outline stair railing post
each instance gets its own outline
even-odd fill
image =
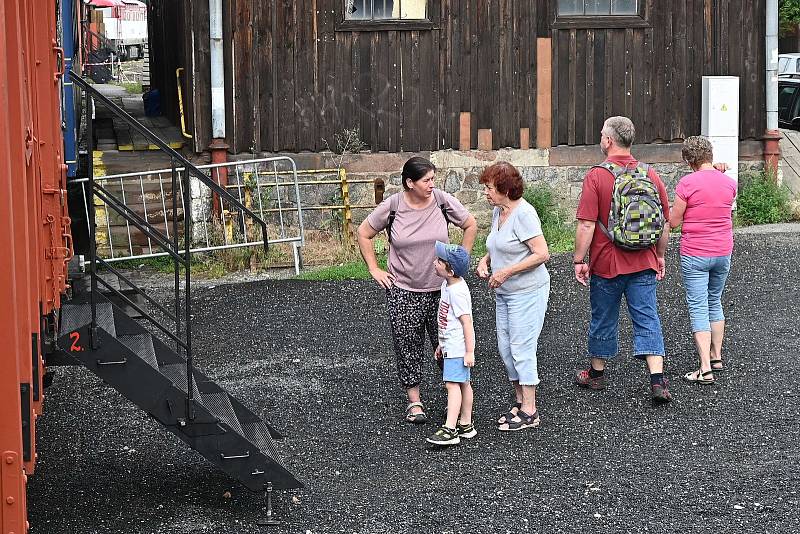
[[[94,152],[95,146],[93,134],[93,125],[94,105],[92,97],[88,92],[84,92],[86,99],[85,111],[86,115],[86,130],[88,149],[87,166],[89,182],[89,219],[90,241],[89,251],[90,255],[90,274],[91,286],[90,295],[91,321],[89,334],[91,347],[95,351],[99,346],[98,337],[96,295],[98,290],[97,281],[97,256],[95,199],[94,192],[95,187],[94,174]],[[108,239],[112,238],[109,233]]]
[[[179,249],[178,219],[177,210],[178,184],[178,177],[175,159],[171,159],[172,197],[172,218],[174,249],[177,253]],[[176,337],[181,340],[180,297],[180,264],[177,258],[173,258],[174,268],[174,299],[175,309]],[[176,342],[176,353],[180,355],[181,351],[181,345]]]
[[[185,270],[184,306],[185,318],[185,335],[187,370],[187,388],[188,392],[187,403],[187,414],[190,421],[195,418],[193,387],[193,357],[191,343],[191,240],[192,215],[191,186],[191,174],[187,168],[183,178],[183,193],[182,197],[183,205]]]

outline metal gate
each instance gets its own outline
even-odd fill
[[[169,239],[183,235],[182,227],[185,209],[191,209],[192,238],[191,252],[196,253],[263,245],[260,230],[244,214],[195,178],[190,178],[183,167],[161,169],[96,177],[95,181],[151,224],[163,231]],[[299,273],[301,259],[297,248],[304,244],[304,225],[297,170],[294,160],[286,156],[274,157],[199,166],[212,180],[229,191],[242,204],[271,224],[269,244],[288,243],[292,246],[295,273]],[[167,255],[150,238],[124,219],[117,218],[101,199],[95,196],[98,255],[107,262],[158,257]],[[188,178],[191,184],[191,197],[188,204],[181,187],[176,188],[178,211],[175,218],[168,220],[171,209],[174,182],[179,184]],[[82,186],[86,220],[90,221],[88,199],[88,179],[75,180]]]

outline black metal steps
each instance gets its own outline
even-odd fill
[[[133,352],[158,371],[159,367],[156,357],[152,335],[148,333],[141,334],[127,335],[120,335],[117,339],[129,348]],[[185,375],[185,365],[184,367],[184,377]]]
[[[96,295],[98,331],[94,350],[89,335],[91,308],[88,294],[81,294],[62,306],[61,325],[58,344],[60,349],[79,362],[140,407],[211,462],[253,491],[263,491],[269,482],[276,489],[298,488],[304,486],[281,462],[274,440],[283,436],[200,371],[194,369],[192,375],[193,410],[188,407],[188,382],[186,361],[172,349],[102,295]]]

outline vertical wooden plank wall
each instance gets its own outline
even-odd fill
[[[670,142],[700,132],[700,84],[702,75],[728,74],[741,76],[741,137],[759,138],[764,129],[764,0],[676,0],[672,2],[648,1],[648,28],[553,29],[555,0],[428,0],[433,29],[362,31],[340,31],[343,0],[229,0],[225,45],[229,47],[228,139],[232,152],[269,151],[320,151],[334,145],[334,135],[346,129],[359,128],[361,139],[371,151],[433,150],[459,147],[460,113],[470,112],[471,148],[477,148],[478,129],[492,129],[492,148],[519,147],[521,128],[528,128],[535,146],[596,144],[604,117],[615,114],[629,114],[638,126],[637,142]],[[207,2],[182,2],[187,21],[186,56],[196,150],[204,150],[210,141],[210,115]],[[550,39],[552,78],[550,88],[552,106],[551,141],[537,132],[537,38]]]
[[[731,75],[740,77],[740,137],[746,139],[759,139],[766,128],[764,110],[765,102],[764,0],[678,0],[662,2],[650,0],[648,28],[580,29],[553,29],[553,143],[559,145],[581,145],[598,143],[603,118],[612,115],[629,115],[637,126],[637,143],[682,141],[686,136],[699,134],[701,118],[701,80],[703,75]]]
[[[520,146],[520,128],[528,128],[533,139],[536,131],[536,68],[537,6],[543,0],[429,0],[428,7],[434,29],[363,31],[338,31],[343,9],[339,0],[229,0],[226,12],[233,20],[227,26],[225,43],[231,45],[228,97],[228,141],[233,152],[266,151],[318,151],[335,146],[334,135],[346,129],[359,128],[361,139],[371,151],[432,150],[458,147],[460,112],[472,112],[473,148],[477,146],[477,129],[493,129],[493,148]],[[190,7],[196,41],[207,40],[207,8]],[[209,120],[200,115],[209,113],[206,95],[195,89],[197,130],[207,131]],[[208,84],[207,65],[196,64],[193,71],[196,84]],[[198,136],[196,148],[202,150],[208,142],[206,133]]]

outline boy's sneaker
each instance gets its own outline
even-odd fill
[[[466,425],[458,424],[457,427],[457,433],[460,438],[465,438],[470,439],[476,436],[477,432],[474,426],[475,425],[471,423]]]
[[[460,440],[458,432],[456,429],[451,429],[445,426],[441,426],[435,433],[426,439],[427,442],[440,446],[446,446],[459,444]]]
[[[602,390],[606,388],[607,384],[607,379],[605,375],[595,378],[591,378],[589,374],[589,368],[577,372],[575,381],[578,386],[594,390]]]
[[[662,403],[667,403],[672,400],[672,396],[668,389],[669,383],[665,377],[661,382],[651,385],[651,397],[653,402]]]

